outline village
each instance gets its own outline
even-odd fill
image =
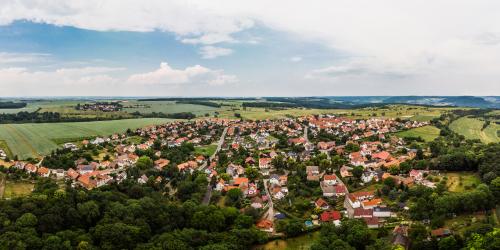
[[[312,230],[326,223],[340,225],[342,218],[361,219],[371,228],[393,227],[394,245],[408,246],[408,227],[403,223],[408,207],[403,203],[396,203],[388,199],[393,193],[386,188],[420,185],[435,188],[436,184],[427,178],[428,170],[410,169],[407,174],[400,174],[396,169],[405,162],[426,153],[425,150],[417,149],[394,134],[399,131],[425,126],[429,122],[406,121],[391,119],[374,118],[358,120],[326,115],[317,115],[277,120],[249,121],[211,118],[184,122],[179,121],[157,126],[150,126],[125,133],[64,144],[62,151],[69,155],[87,149],[97,150],[101,160],[79,158],[66,168],[55,168],[45,165],[46,160],[35,163],[15,160],[13,167],[33,175],[67,181],[75,188],[93,189],[130,179],[128,170],[135,166],[143,170],[139,165],[151,165],[147,171],[143,171],[133,180],[144,185],[151,183],[168,187],[166,194],[174,195],[176,191],[171,182],[179,176],[198,173],[206,175],[208,185],[202,203],[219,205],[230,204],[243,210],[250,209],[257,212],[259,216],[255,227],[272,235],[282,235],[290,219],[302,221],[304,230]],[[447,236],[449,232],[444,229],[432,233],[436,236]],[[180,150],[168,155],[165,150]],[[210,152],[195,149],[212,148]],[[193,147],[186,153],[180,149]],[[238,199],[238,205],[234,204],[234,197]]]

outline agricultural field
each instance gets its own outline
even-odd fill
[[[191,104],[177,103],[173,101],[132,101],[121,102],[124,107],[123,111],[131,113],[135,112],[146,113],[161,112],[167,114],[173,113],[190,112],[195,114],[198,116],[202,116],[207,113],[213,115],[219,108],[207,106]]]
[[[419,121],[428,121],[439,116],[444,113],[453,110],[453,108],[434,108],[417,106],[397,105],[390,105],[386,108],[380,108],[376,107],[372,108],[352,109],[317,109],[295,108],[283,109],[279,110],[260,108],[249,108],[243,109],[236,101],[233,106],[229,107],[223,106],[219,112],[219,117],[228,118],[235,118],[234,114],[238,113],[245,119],[259,120],[260,119],[278,119],[293,116],[293,117],[318,114],[332,114],[340,116],[346,116],[354,119],[361,118],[380,117],[409,119]]]
[[[480,184],[481,182],[477,175],[475,173],[465,172],[451,172],[444,175],[448,178],[447,179],[446,184],[448,188],[449,191],[454,192],[463,192],[463,191],[472,189],[476,186]]]
[[[479,119],[466,117],[462,117],[454,121],[450,124],[450,128],[455,132],[464,136],[468,139],[480,139],[484,143],[491,143],[500,142],[500,139],[497,131],[500,130],[500,125],[493,122],[483,130],[483,125],[485,122]]]
[[[439,136],[440,132],[440,129],[439,129],[434,126],[429,126],[431,125],[412,129],[396,133],[398,137],[420,137],[425,141],[427,142],[432,141]]]
[[[85,122],[63,123],[39,123],[17,124],[0,124],[0,140],[5,141],[13,155],[17,155],[21,160],[30,157],[38,157],[44,154],[47,154],[58,147],[61,143],[85,137],[90,137],[100,135],[104,136],[119,132],[123,132],[129,128],[133,129],[149,125],[166,123],[172,121],[171,119],[157,118],[146,118],[142,119],[132,119],[107,121]]]

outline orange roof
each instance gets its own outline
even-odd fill
[[[234,185],[237,185],[238,186],[242,184],[243,183],[248,183],[249,181],[249,179],[245,177],[237,177],[239,178],[235,178],[234,181]]]
[[[272,228],[273,224],[272,221],[264,219],[257,222],[256,226],[259,228],[264,229],[268,229]]]
[[[365,201],[363,202],[363,206],[374,206],[379,204],[383,201],[381,199],[377,198],[375,199],[373,199],[369,201]]]
[[[39,168],[38,168],[37,172],[40,174],[44,174],[44,175],[49,173],[49,169],[45,167],[41,167]]]

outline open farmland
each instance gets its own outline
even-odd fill
[[[483,128],[484,121],[478,119],[463,117],[454,121],[450,124],[450,128],[455,132],[464,136],[468,139],[479,139],[485,143],[489,143],[500,142],[500,138],[498,136],[497,131],[500,130],[500,126],[492,122],[491,124],[484,129]]]
[[[408,130],[397,133],[398,137],[420,137],[425,141],[427,142],[432,141],[439,136],[440,130],[434,126],[423,126],[425,127],[421,127]]]
[[[123,132],[128,128],[136,128],[143,127],[148,125],[165,123],[173,120],[170,119],[155,118],[147,118],[143,119],[134,119],[107,121],[87,122],[61,123],[42,123],[20,124],[0,124],[0,140],[5,141],[13,155],[17,155],[21,159],[32,157],[38,157],[41,155],[49,153],[58,147],[58,142],[71,139],[101,135],[109,135],[118,132]]]
[[[211,115],[219,108],[194,104],[176,103],[173,101],[128,101],[121,104],[124,106],[123,112],[124,111],[131,113],[135,112],[146,113],[161,112],[165,114],[177,113],[186,112],[190,112],[196,114],[197,116],[201,116],[207,113]]]

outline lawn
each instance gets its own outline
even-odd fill
[[[497,134],[497,131],[500,130],[500,125],[493,123],[493,122],[487,127],[483,130],[484,121],[473,118],[463,117],[454,121],[450,124],[450,128],[455,132],[464,136],[468,139],[479,139],[485,143],[500,142],[500,139]]]
[[[452,172],[444,174],[447,178],[447,186],[449,191],[454,192],[464,192],[462,191],[473,189],[476,185],[480,184],[480,180],[477,176],[476,174],[469,172]]]
[[[7,199],[17,197],[29,195],[34,187],[34,184],[28,182],[18,181],[16,182],[7,180],[5,184],[4,192],[2,197]]]
[[[157,112],[161,112],[167,114],[185,112],[190,112],[195,114],[198,116],[202,116],[207,113],[213,115],[219,108],[207,106],[191,104],[177,103],[170,101],[130,101],[122,103],[125,108],[122,110],[130,113],[135,112],[148,113]]]
[[[58,144],[66,138],[75,138],[88,137],[100,135],[104,136],[119,132],[124,132],[128,127],[132,129],[154,124],[160,124],[172,121],[171,119],[155,118],[146,118],[142,119],[135,119],[89,122],[57,123],[40,123],[18,124],[0,124],[0,140],[5,140],[13,155],[18,155],[21,160],[30,157],[37,157],[41,155],[49,153],[58,147]]]
[[[427,142],[432,141],[439,136],[440,130],[434,126],[426,126],[412,129],[400,132],[397,133],[397,136],[402,137],[420,137],[426,141]]]
[[[211,156],[215,152],[217,148],[217,144],[210,144],[210,145],[195,147],[195,153],[203,155]]]

